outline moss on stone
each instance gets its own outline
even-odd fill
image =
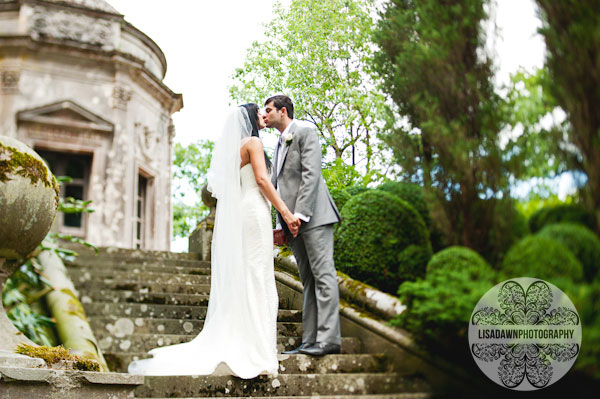
[[[62,362],[71,363],[73,368],[77,370],[88,371],[100,371],[100,365],[97,361],[70,354],[68,350],[61,346],[54,347],[42,346],[34,346],[21,343],[15,350],[16,353],[35,358],[40,358],[47,362],[50,366]]]
[[[43,162],[31,155],[17,150],[17,149],[9,146],[5,146],[0,143],[0,152],[8,155],[8,159],[0,159],[0,182],[5,182],[11,180],[10,175],[17,175],[28,179],[34,185],[40,182],[46,187],[54,189],[58,196],[59,190],[58,184],[52,174],[48,172],[48,168]]]

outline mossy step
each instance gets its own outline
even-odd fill
[[[90,317],[90,323],[94,331],[106,331],[116,336],[123,336],[135,333],[147,334],[148,333],[156,333],[190,335],[196,336],[203,327],[204,322],[199,320],[150,319],[142,318],[120,318],[115,316],[101,317]],[[287,337],[302,336],[302,323],[278,322],[277,327],[278,335]]]
[[[180,274],[187,275],[210,275],[211,271],[210,267],[198,266],[178,266],[154,264],[150,265],[136,264],[118,264],[96,265],[91,265],[85,262],[76,261],[73,263],[66,263],[68,270],[83,270],[88,271],[100,269],[104,270],[108,269],[118,271],[141,273],[147,272]]]
[[[98,269],[88,268],[87,270],[79,269],[70,269],[68,273],[72,281],[77,285],[86,281],[91,281],[111,279],[115,281],[122,280],[129,280],[167,284],[210,284],[210,276],[206,275],[185,275],[169,273],[122,271],[107,269]]]
[[[341,354],[337,355],[329,355],[321,357],[313,357],[305,355],[279,355],[279,374],[327,374],[350,373],[373,373],[386,371],[387,362],[384,354]],[[132,361],[150,357],[146,352],[142,353],[116,352],[105,352],[103,354],[112,372],[127,372],[127,367]]]
[[[90,289],[85,292],[85,295],[81,295],[81,302],[106,301],[109,299],[116,303],[124,303],[167,304],[173,305],[194,306],[208,306],[209,298],[209,294],[186,294],[164,293],[156,293],[150,292],[146,293],[142,293],[134,291],[118,290]],[[289,306],[289,302],[281,298],[279,304],[279,308],[283,309]]]
[[[397,394],[365,395],[330,395],[308,396],[270,396],[271,398],[282,399],[351,399],[359,397],[362,399],[434,399],[436,396],[429,393],[399,393]],[[247,399],[248,397],[241,397],[225,396],[231,399]],[[210,398],[208,397],[200,397],[198,396],[193,398],[179,398],[182,399],[199,399]],[[141,398],[135,397],[138,399],[152,399],[150,398]],[[167,398],[151,398],[154,399],[169,399]],[[213,396],[209,397],[213,399]]]
[[[164,251],[136,249],[108,247],[98,247],[98,254],[94,250],[83,247],[77,244],[66,243],[61,243],[62,247],[70,248],[77,252],[80,257],[99,257],[103,258],[112,257],[142,258],[163,259],[187,260],[200,261],[200,254],[196,253],[187,253]]]
[[[139,317],[160,319],[193,320],[202,320],[206,317],[207,306],[188,306],[147,304],[125,303],[94,302],[92,303],[83,303],[84,310],[90,318],[96,315],[103,317],[107,315],[122,317],[130,317],[135,318]],[[283,322],[302,322],[302,314],[301,310],[290,310],[280,309],[278,312],[278,321]]]
[[[429,392],[429,387],[422,379],[409,376],[403,376],[393,373],[362,373],[358,374],[281,374],[276,377],[262,376],[248,380],[227,376],[146,376],[145,384],[137,388],[135,392],[136,397],[158,398],[163,397],[177,397],[182,398],[204,396],[225,396],[262,397],[295,396],[345,395],[358,396],[373,394],[390,394],[414,392]]]
[[[79,264],[83,264],[96,267],[110,267],[113,265],[141,265],[194,267],[210,267],[210,262],[190,259],[165,259],[149,257],[137,257],[115,256],[106,256],[101,255],[97,256],[76,256],[73,261]]]
[[[139,281],[133,280],[115,280],[111,278],[98,280],[90,280],[82,282],[74,282],[77,288],[83,295],[92,289],[100,289],[117,290],[136,291],[142,293],[146,293],[150,292],[157,293],[201,294],[210,294],[210,284],[171,284]]]
[[[163,334],[158,333],[142,334],[132,334],[120,338],[104,331],[95,331],[95,335],[103,352],[131,352],[142,353],[147,352],[153,348],[188,342],[195,337],[191,335]],[[342,343],[341,350],[343,354],[353,354],[360,353],[361,348],[360,339],[353,337],[342,337]],[[277,337],[277,348],[279,352],[296,348],[302,341],[301,337]]]

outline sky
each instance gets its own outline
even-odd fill
[[[218,1],[190,0],[106,0],[131,23],[155,41],[165,54],[168,66],[164,82],[175,92],[183,94],[184,108],[173,115],[176,131],[175,141],[185,145],[201,139],[215,139],[230,106],[228,88],[232,82],[231,77],[235,69],[243,64],[247,48],[256,40],[264,40],[264,29],[273,16],[274,0],[224,0]],[[542,37],[536,32],[541,22],[536,18],[534,0],[496,0],[491,19],[496,24],[491,24],[488,35],[488,47],[496,61],[496,85],[500,87],[509,82],[509,76],[520,68],[530,71],[543,65],[545,47]],[[172,250],[183,251],[187,249],[187,240],[173,240]],[[276,137],[267,135],[264,139],[266,147],[273,147]],[[289,4],[289,0],[282,0],[281,5]]]

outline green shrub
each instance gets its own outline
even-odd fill
[[[456,271],[465,270],[469,270],[476,275],[481,274],[489,275],[489,273],[492,269],[484,259],[477,253],[469,248],[457,246],[453,246],[445,249],[433,255],[427,265],[426,269],[427,275],[439,270],[452,270]]]
[[[363,193],[370,190],[368,187],[362,186],[350,186],[352,187],[348,187],[345,189],[350,196],[353,197],[355,196]]]
[[[444,255],[435,262],[425,279],[412,282],[405,282],[400,285],[398,293],[400,299],[407,309],[393,320],[392,324],[402,327],[413,333],[415,341],[434,355],[450,358],[459,364],[472,364],[468,349],[468,328],[470,317],[476,305],[482,296],[497,283],[495,272],[483,262],[477,260],[469,267],[460,268],[454,266],[459,264],[449,261],[453,258],[448,255]],[[454,249],[447,254],[460,253]],[[468,258],[478,259],[469,253]],[[447,256],[447,262],[441,262]]]
[[[557,278],[549,281],[563,291],[571,300],[576,308],[581,321],[582,329],[582,342],[579,354],[571,372],[581,373],[585,376],[596,380],[600,380],[600,365],[597,360],[600,359],[600,280],[596,280],[590,284],[586,283],[574,283],[570,279],[562,278]]]
[[[562,204],[560,205],[544,207],[533,213],[529,220],[529,227],[532,233],[538,232],[540,230],[545,226],[550,224],[564,222],[569,222],[581,224],[593,230],[594,230],[594,222],[593,218],[581,205],[575,204]]]
[[[583,225],[572,223],[558,223],[545,226],[537,235],[556,240],[566,246],[581,263],[583,267],[584,275],[585,279],[590,282],[596,277],[598,269],[600,266],[600,239],[591,231]]]
[[[330,193],[337,207],[340,212],[345,204],[351,197],[351,196],[346,189],[335,189],[330,191]]]
[[[420,215],[427,226],[429,226],[431,221],[429,209],[426,201],[424,192],[422,187],[417,184],[412,183],[390,182],[386,182],[377,187],[377,190],[381,190],[390,193],[407,202],[415,208]]]
[[[527,277],[538,278],[551,281],[552,278],[559,277],[567,277],[575,281],[580,281],[583,277],[583,268],[581,264],[566,246],[555,240],[545,237],[537,235],[532,235],[524,238],[510,248],[502,263],[501,270],[508,278]]]
[[[352,277],[390,293],[395,293],[400,282],[423,274],[428,260],[431,254],[428,232],[422,219],[412,206],[390,194],[377,190],[370,190],[350,199],[345,205],[342,211],[343,221],[336,230],[334,255],[337,268]],[[406,262],[408,258],[417,254],[414,261]],[[411,246],[424,248],[419,250]]]

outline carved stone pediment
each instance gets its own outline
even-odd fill
[[[69,100],[65,100],[60,102],[29,110],[22,111],[17,114],[17,119],[19,123],[24,122],[65,127],[76,129],[94,130],[104,132],[114,132],[114,125],[77,104]]]

